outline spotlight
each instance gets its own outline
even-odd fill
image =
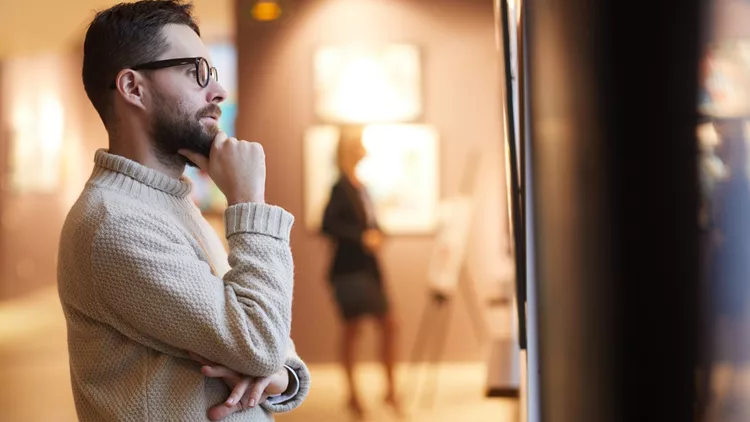
[[[253,18],[259,21],[265,21],[263,22],[272,21],[277,19],[282,15],[282,10],[280,6],[276,0],[259,0],[255,2],[255,3],[251,11]]]

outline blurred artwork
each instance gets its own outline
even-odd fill
[[[717,117],[737,117],[750,115],[750,41],[734,41],[715,44],[711,46],[706,50],[703,58],[701,75],[702,81],[699,102],[699,110],[705,115]]]
[[[311,231],[321,231],[322,217],[329,198],[331,189],[339,177],[339,173],[336,164],[336,151],[339,133],[336,126],[329,125],[311,126],[306,131],[304,137],[304,218],[307,229]]]
[[[70,127],[66,127],[66,119],[64,101],[66,89],[60,69],[65,67],[64,57],[56,55],[42,55],[9,59],[3,66],[3,85],[0,90],[4,93],[3,104],[9,123],[9,175],[11,191],[18,194],[33,193],[55,193],[59,189],[63,171],[62,153],[64,144],[72,138]]]
[[[237,110],[237,56],[235,44],[226,42],[224,43],[215,43],[207,45],[213,66],[217,68],[219,82],[227,91],[227,98],[220,105],[222,113],[218,123],[220,128],[230,136],[236,136],[235,125]],[[226,207],[226,200],[224,195],[216,186],[207,174],[199,169],[188,166],[184,174],[192,181],[193,187],[191,194],[193,200],[201,211],[206,214],[218,214],[223,212]]]
[[[232,43],[227,42],[225,43],[216,43],[207,45],[209,53],[214,66],[217,70],[219,83],[224,87],[227,92],[227,97],[220,105],[222,110],[222,114],[219,120],[219,126],[230,136],[236,136],[235,124],[237,113],[237,98],[238,94],[237,87],[238,82],[237,69],[237,55],[236,46]]]
[[[417,47],[409,44],[391,44],[384,46],[344,45],[323,47],[316,52],[314,59],[315,112],[319,118],[326,122],[341,123],[405,122],[414,120],[422,114],[420,54]]]
[[[187,166],[184,175],[192,182],[191,197],[198,208],[205,214],[213,214],[222,213],[225,209],[227,205],[226,199],[223,193],[215,185],[207,173],[195,167]]]
[[[368,154],[357,167],[357,173],[372,197],[377,217],[384,232],[391,234],[423,234],[435,232],[438,222],[439,180],[438,173],[438,132],[429,125],[407,124],[374,124],[366,127],[363,134],[363,144]],[[306,131],[304,143],[305,198],[305,224],[310,231],[319,231],[323,213],[333,185],[339,176],[335,161],[339,133],[337,127],[332,125],[312,126]]]

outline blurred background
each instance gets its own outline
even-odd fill
[[[267,201],[284,207],[298,218],[291,238],[296,270],[293,335],[298,351],[312,368],[315,388],[303,408],[278,418],[283,421],[347,420],[345,377],[338,364],[340,325],[327,278],[331,247],[320,231],[320,218],[336,174],[334,155],[339,122],[368,124],[364,138],[367,154],[358,171],[372,193],[386,238],[381,258],[399,328],[399,372],[408,403],[418,420],[505,420],[518,412],[518,345],[513,336],[513,263],[506,197],[501,90],[502,61],[498,48],[495,4],[490,0],[451,1],[395,0],[307,0],[303,1],[199,0],[194,3],[203,38],[228,94],[220,124],[231,135],[263,143],[268,159]],[[81,80],[82,40],[93,13],[117,3],[105,0],[3,2],[0,18],[0,321],[0,421],[71,421],[76,419],[69,385],[64,320],[56,294],[56,258],[60,230],[67,212],[90,175],[94,151],[107,145],[106,132],[85,94]],[[390,420],[394,417],[382,405],[384,381],[378,362],[378,330],[367,324],[358,347],[360,385],[372,420]],[[204,175],[189,169],[195,201],[220,234],[225,199]],[[431,314],[435,291],[450,292],[450,315]],[[458,199],[470,204],[446,223]],[[438,362],[421,367],[407,364],[408,360]],[[430,344],[425,351],[414,350],[419,340]],[[491,381],[489,366],[501,376]]]
[[[386,239],[380,255],[397,329],[399,384],[412,421],[690,421],[719,422],[750,421],[750,125],[750,0],[656,0],[650,3],[532,0],[194,0],[202,35],[228,94],[220,124],[231,135],[263,143],[267,157],[267,201],[284,207],[297,217],[291,240],[297,270],[292,335],[313,376],[313,391],[304,405],[279,421],[348,421],[346,376],[338,361],[342,329],[327,274],[333,248],[321,232],[323,211],[338,175],[335,156],[342,125],[361,124],[364,155],[355,172],[368,189]],[[91,173],[94,150],[107,146],[106,134],[81,84],[82,39],[94,12],[116,3],[103,0],[3,2],[0,18],[0,421],[76,421],[68,375],[65,324],[56,293],[56,259],[61,222]],[[379,362],[380,332],[376,324],[367,324],[357,345],[360,392],[374,422],[398,419],[382,402],[385,380]],[[195,202],[220,234],[224,197],[204,174],[189,169]]]

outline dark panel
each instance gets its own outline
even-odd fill
[[[698,250],[696,150],[696,87],[698,63],[699,0],[657,1],[649,3],[527,0],[529,114],[533,186],[534,264],[538,307],[542,421],[596,422],[605,421],[692,421],[697,335]]]

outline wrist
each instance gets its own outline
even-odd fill
[[[228,207],[229,206],[245,203],[253,203],[264,204],[265,200],[263,195],[249,195],[245,196],[239,195],[237,196],[227,196]]]

